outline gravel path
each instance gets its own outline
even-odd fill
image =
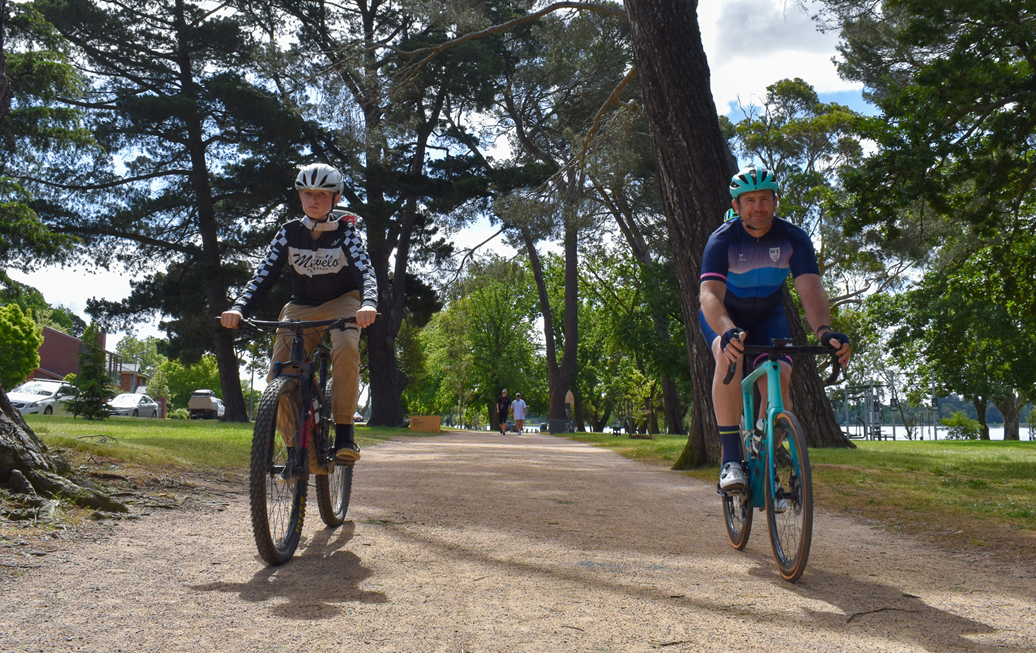
[[[798,585],[782,582],[774,567],[761,514],[746,551],[737,553],[727,543],[715,487],[671,471],[627,460],[609,451],[544,435],[502,436],[483,433],[461,433],[432,438],[399,440],[366,449],[357,471],[349,522],[335,531],[323,528],[311,491],[302,544],[293,561],[279,568],[266,567],[256,554],[249,528],[247,497],[240,484],[210,481],[193,489],[179,510],[138,510],[140,518],[32,560],[32,566],[0,581],[0,651],[447,651],[451,652],[654,651],[1033,651],[1036,638],[1036,566],[1012,566],[987,558],[950,553],[819,511],[809,567]]]

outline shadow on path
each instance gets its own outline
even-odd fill
[[[255,603],[267,603],[282,599],[271,606],[271,613],[286,618],[299,620],[332,618],[342,613],[341,605],[349,602],[370,603],[384,603],[388,601],[383,593],[360,590],[360,584],[372,574],[355,553],[341,549],[354,537],[355,523],[348,520],[338,529],[325,528],[318,531],[310,539],[302,541],[298,551],[292,560],[281,566],[267,566],[260,570],[247,583],[218,582],[193,586],[196,591],[236,593],[244,601]]]

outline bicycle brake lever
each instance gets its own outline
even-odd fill
[[[831,353],[831,361],[833,369],[832,373],[828,379],[824,383],[825,386],[834,385],[837,381],[840,372],[842,368],[837,356],[837,353]]]
[[[722,381],[724,385],[728,385],[731,381],[736,372],[736,362],[729,364],[727,372]]]

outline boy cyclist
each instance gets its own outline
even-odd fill
[[[295,182],[305,217],[287,222],[275,237],[268,254],[231,308],[221,315],[221,324],[228,329],[237,328],[239,322],[275,284],[284,266],[290,264],[293,296],[281,311],[279,320],[321,320],[355,316],[357,328],[335,329],[330,332],[332,347],[332,412],[335,425],[335,460],[352,463],[360,458],[360,451],[354,440],[353,423],[358,398],[359,380],[359,330],[372,324],[377,314],[377,281],[364,246],[355,228],[356,214],[333,210],[339,200],[343,186],[343,175],[330,165],[316,163],[301,168]],[[270,364],[274,362],[289,360],[292,335],[290,331],[278,331]],[[315,333],[306,337],[306,352],[310,354],[319,342]]]

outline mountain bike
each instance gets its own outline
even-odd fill
[[[718,490],[723,497],[723,508],[727,533],[731,544],[737,550],[745,549],[751,532],[753,509],[765,510],[773,555],[780,575],[789,582],[795,582],[804,571],[811,547],[813,516],[813,501],[811,472],[805,436],[801,424],[794,414],[784,409],[782,398],[779,357],[797,354],[830,354],[833,372],[824,385],[835,384],[841,368],[836,355],[830,347],[792,345],[788,339],[773,339],[773,346],[744,346],[745,354],[766,354],[768,359],[742,380],[743,412],[741,423],[741,445],[742,463],[748,482],[743,489],[735,491]],[[752,428],[746,428],[746,416],[755,416],[755,382],[765,375],[767,379],[767,405],[764,417]],[[736,372],[736,364],[731,364],[723,380],[728,385]]]
[[[318,506],[322,520],[329,528],[343,524],[350,501],[354,467],[352,462],[336,462],[335,457],[329,374],[331,350],[322,337],[334,329],[356,329],[354,317],[330,320],[306,321],[268,321],[241,319],[240,328],[253,337],[266,330],[287,330],[293,333],[289,361],[273,363],[273,378],[264,391],[256,414],[250,465],[249,488],[252,528],[259,554],[268,564],[279,565],[291,559],[298,545],[304,521],[309,474],[314,474]],[[305,353],[304,337],[307,330],[319,330],[322,339],[309,359]]]

